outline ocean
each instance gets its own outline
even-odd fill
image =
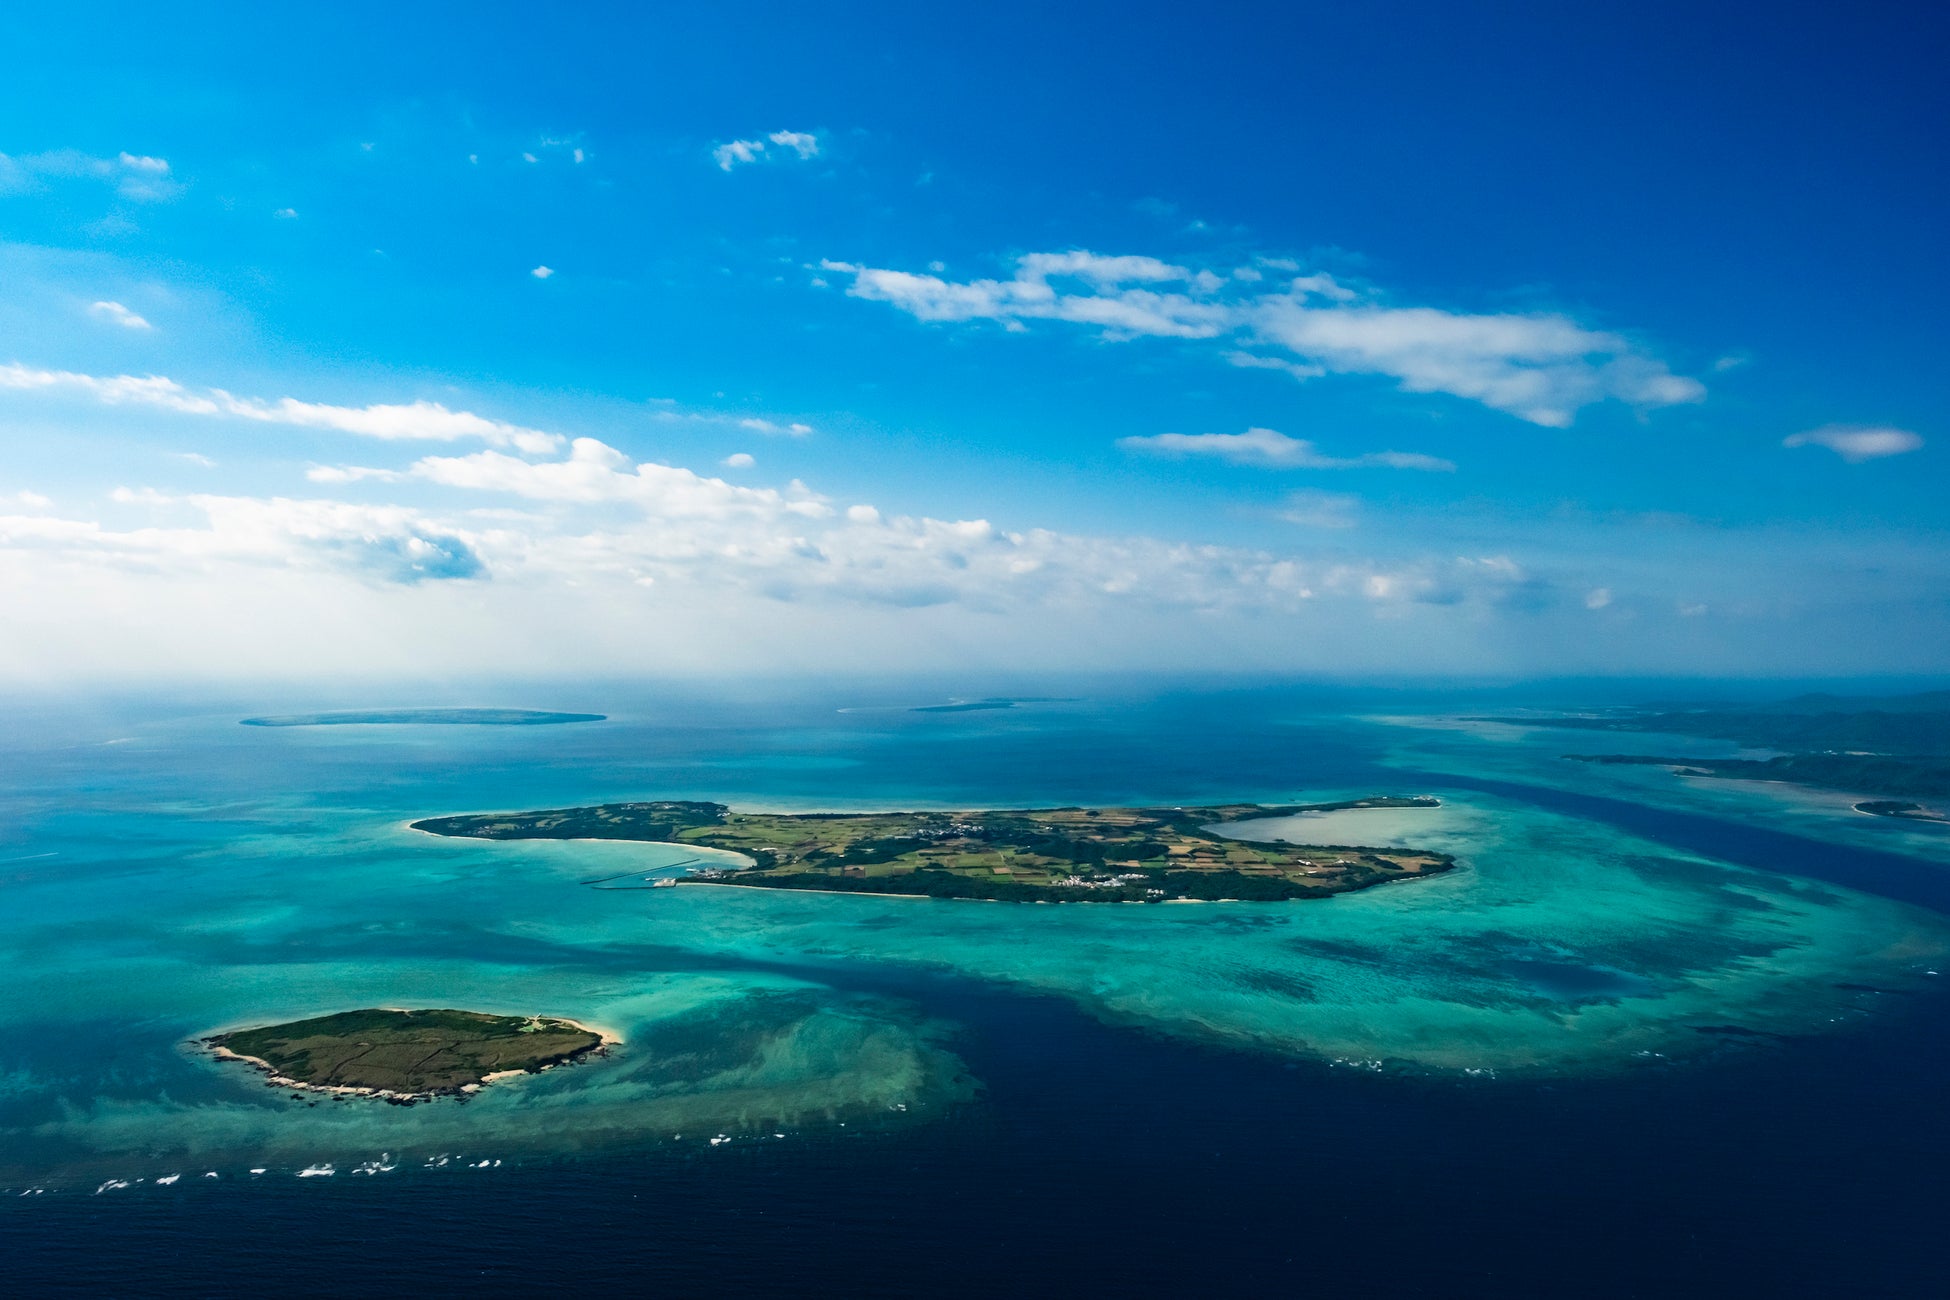
[[[603,1284],[668,1295],[1158,1294],[1613,1295],[1944,1295],[1950,1271],[1936,1244],[1950,1131],[1945,1114],[1950,833],[1856,815],[1831,796],[1563,762],[1577,737],[1470,721],[1561,690],[1479,697],[1183,682],[1058,683],[496,688],[432,698],[199,697],[16,701],[0,749],[0,1286],[16,1294],[443,1293],[468,1287]],[[439,840],[405,828],[422,815],[684,797],[788,810],[1324,800],[1371,793],[1436,794],[1441,809],[1337,813],[1273,832],[1438,847],[1462,861],[1451,875],[1298,904],[1024,906],[705,889],[592,889],[597,877],[656,878],[689,855],[649,845]],[[195,1039],[224,1028],[376,1004],[571,1015],[623,1033],[614,1057],[412,1109],[292,1098],[195,1051]],[[607,721],[550,726],[240,727],[249,715],[451,704],[605,713]],[[917,713],[956,697],[1031,696],[1009,708]]]

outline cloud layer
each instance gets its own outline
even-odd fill
[[[1021,256],[1012,279],[958,280],[828,260],[821,269],[851,276],[850,295],[893,305],[920,320],[934,322],[993,321],[1018,332],[1030,321],[1051,320],[1086,326],[1113,340],[1146,337],[1222,342],[1224,359],[1237,366],[1281,370],[1303,380],[1329,374],[1377,375],[1393,379],[1406,392],[1452,394],[1548,427],[1567,427],[1582,407],[1613,399],[1644,409],[1701,401],[1706,390],[1621,334],[1592,329],[1555,313],[1472,314],[1391,303],[1374,290],[1352,287],[1324,274],[1297,274],[1290,263],[1268,260],[1223,274],[1178,266],[1147,256],[1108,256],[1076,250]]]
[[[1681,635],[1689,656],[1713,649],[1712,629],[1729,619],[1769,619],[1769,598],[1705,575],[1659,591],[1644,576],[1562,555],[1542,567],[1504,547],[1536,552],[1535,539],[1420,546],[1389,530],[1356,532],[1362,502],[1352,495],[1301,490],[1265,513],[1296,527],[1265,545],[1230,545],[909,514],[831,497],[804,483],[744,484],[627,452],[605,441],[519,425],[428,401],[350,405],[243,396],[154,376],[104,375],[0,365],[0,387],[23,395],[66,393],[109,408],[147,407],[179,416],[328,430],[361,440],[371,460],[311,465],[299,491],[273,481],[260,492],[190,492],[134,485],[101,495],[19,482],[0,495],[0,592],[17,635],[0,645],[0,672],[56,675],[105,671],[326,671],[629,671],[682,664],[699,671],[993,664],[999,667],[1249,666],[1280,671],[1563,667],[1599,619],[1615,631],[1637,624],[1666,667]],[[1136,453],[1210,457],[1262,469],[1438,466],[1410,452],[1339,456],[1270,429],[1132,440]],[[741,452],[725,463],[749,479],[757,463]],[[1363,555],[1348,540],[1393,548]],[[1910,567],[1939,572],[1934,552]]]
[[[340,406],[190,387],[160,376],[96,376],[13,365],[0,367],[0,389],[73,391],[111,406],[138,404],[195,416],[327,429],[388,443],[477,441],[478,450],[426,455],[396,465],[314,465],[307,474],[314,496],[186,494],[141,487],[119,488],[92,511],[56,510],[47,498],[26,491],[0,519],[0,553],[44,573],[61,570],[223,586],[234,571],[330,574],[374,586],[490,585],[514,606],[538,589],[601,593],[605,610],[658,602],[675,590],[694,598],[822,608],[951,608],[967,613],[1091,619],[1121,608],[1203,615],[1246,612],[1293,614],[1325,601],[1367,608],[1533,599],[1539,583],[1505,556],[1385,561],[1346,556],[1323,559],[1259,549],[997,526],[987,520],[888,514],[868,503],[841,505],[795,479],[781,487],[747,486],[656,461],[634,459],[605,442],[519,426],[429,402]],[[1304,443],[1264,430],[1232,436],[1275,464],[1348,464],[1320,456]],[[1351,499],[1294,500],[1330,527],[1351,509]],[[355,484],[394,502],[337,500],[330,491]],[[753,459],[741,453],[727,463],[749,469]]]
[[[213,578],[227,567],[237,565],[295,570],[331,569],[407,586],[431,579],[471,578],[483,574],[483,564],[467,540],[406,507],[361,505],[325,500],[264,499],[204,494],[176,496],[148,490],[120,489],[109,498],[115,507],[152,516],[155,522],[118,529],[93,520],[34,515],[0,515],[0,551],[143,576]]]

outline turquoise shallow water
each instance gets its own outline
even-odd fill
[[[78,1183],[189,1171],[493,1159],[660,1142],[928,1122],[980,1094],[956,1053],[957,1026],[900,997],[856,991],[849,972],[919,966],[1059,996],[1110,1023],[1347,1067],[1453,1075],[1604,1074],[1849,1027],[1887,1011],[1878,989],[1927,990],[1947,939],[1938,915],[1854,890],[1704,858],[1611,824],[1401,772],[1470,769],[1473,736],[1351,721],[1291,700],[1185,695],[1087,699],[952,715],[842,709],[855,700],[805,694],[778,700],[563,699],[520,703],[610,712],[612,722],[560,728],[238,728],[238,712],[192,707],[33,713],[7,743],[0,952],[14,976],[0,998],[0,1178]],[[668,870],[692,852],[644,845],[443,841],[405,828],[418,815],[638,797],[698,797],[783,808],[1327,799],[1382,791],[1441,795],[1441,810],[1365,811],[1239,828],[1244,835],[1422,845],[1456,853],[1463,869],[1436,879],[1293,905],[1019,906],[768,893],[720,888],[594,889],[584,881]],[[611,1059],[489,1089],[472,1101],[405,1108],[291,1099],[187,1046],[220,1028],[366,1005],[449,1005],[572,1016],[616,1029],[626,1041]],[[1481,768],[1546,784],[1563,776],[1538,746],[1502,745]],[[1872,829],[1798,809],[1799,826],[1842,847]],[[1750,793],[1689,793],[1696,812],[1750,817]]]

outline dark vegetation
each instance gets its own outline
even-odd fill
[[[1140,870],[1143,879],[1125,884],[1073,886],[1022,883],[1003,878],[927,869],[876,877],[838,877],[817,872],[732,873],[707,883],[768,888],[1014,902],[1162,902],[1172,900],[1227,901],[1279,901],[1317,897],[1408,877],[1377,860],[1368,874],[1349,877],[1332,891],[1280,877],[1229,870],[1202,871]],[[1454,863],[1444,855],[1441,866],[1425,868],[1420,874],[1433,874]]]
[[[265,1062],[276,1074],[313,1087],[365,1088],[409,1095],[453,1092],[502,1070],[535,1071],[594,1051],[601,1047],[601,1036],[565,1021],[530,1017],[490,1015],[458,1010],[398,1010],[364,1009],[218,1035],[206,1040],[210,1045]]]
[[[647,801],[507,814],[469,815],[432,818],[414,822],[412,828],[440,835],[495,839],[564,839],[581,838],[658,841],[674,841],[683,830],[722,824],[730,810],[722,804],[690,801]]]

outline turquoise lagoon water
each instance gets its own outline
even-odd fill
[[[249,706],[25,707],[0,753],[0,961],[0,1186],[75,1190],[179,1174],[220,1178],[593,1154],[644,1144],[795,1140],[811,1133],[948,1123],[983,1097],[954,1016],[862,972],[922,971],[1060,999],[1105,1024],[1327,1068],[1473,1081],[1592,1078],[1651,1068],[1715,1069],[1710,1059],[1886,1023],[1933,990],[1950,934],[1940,913],[1805,875],[1701,855],[1663,824],[1575,815],[1520,793],[1599,780],[1554,755],[1574,746],[1501,741],[1434,724],[1365,722],[1294,693],[1091,693],[1003,710],[913,714],[893,699],[804,690],[777,698],[697,700],[603,691],[505,703],[607,712],[610,721],[562,728],[240,728],[246,713],[311,707],[313,700],[250,700]],[[646,886],[696,854],[659,846],[582,842],[487,843],[429,837],[405,825],[420,815],[641,798],[705,798],[778,809],[1323,800],[1380,792],[1438,794],[1441,809],[1342,812],[1235,827],[1248,837],[1427,846],[1456,854],[1460,871],[1323,901],[1277,905],[1009,905]],[[409,1107],[297,1099],[198,1052],[194,1039],[230,1027],[371,1004],[568,1015],[617,1030],[625,1042],[610,1058],[490,1088],[471,1100]],[[1926,870],[1939,846],[1906,828],[1787,800],[1800,842],[1846,854],[1872,836]],[[1703,826],[1760,821],[1753,792],[1687,788],[1682,801]],[[1622,805],[1642,794],[1632,774],[1603,788]],[[1469,772],[1490,773],[1519,793],[1472,787]]]

